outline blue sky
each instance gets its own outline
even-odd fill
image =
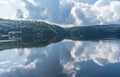
[[[78,0],[78,1],[87,3],[92,4],[93,4],[98,0]]]

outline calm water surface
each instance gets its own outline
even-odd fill
[[[25,47],[21,46],[18,47],[10,46],[14,44],[8,44],[9,46],[10,47],[6,47],[7,43],[5,43],[6,45],[2,42],[1,46],[3,46],[3,48],[1,48],[0,55],[0,77],[120,77],[120,72],[119,74],[120,68],[120,50],[119,45],[120,47],[120,42],[119,40],[103,41],[76,41],[68,40],[64,40],[56,43],[50,43],[44,46],[38,47],[40,46],[33,46]]]

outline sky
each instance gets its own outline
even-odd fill
[[[80,2],[89,3],[89,4],[93,4],[98,0],[77,0]]]
[[[120,1],[118,0],[49,0],[51,1],[47,0],[0,0],[0,18],[9,19],[28,19],[43,20],[48,21],[52,23],[60,24],[61,27],[61,25],[71,26],[71,25],[78,26],[88,25],[105,24],[118,24],[120,20],[120,10],[119,12],[120,5]]]

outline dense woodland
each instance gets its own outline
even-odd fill
[[[65,34],[65,30],[62,28],[58,26],[52,24],[48,24],[44,22],[36,21],[34,21],[30,20],[32,21],[20,20],[8,20],[0,19],[0,35],[6,35],[10,33],[10,32],[14,34],[19,31],[20,33],[21,31],[21,36],[24,37],[31,37],[36,36],[42,38],[40,37],[44,38],[48,38],[52,37],[56,35],[61,35]]]
[[[107,40],[116,39],[120,39],[120,25],[118,24],[112,24],[110,25],[101,25],[87,26],[77,27],[73,27],[65,30],[67,30],[69,34],[69,37],[68,38],[76,40]]]

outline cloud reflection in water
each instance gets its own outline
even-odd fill
[[[110,76],[108,77],[119,76],[120,76],[120,74],[116,71],[120,71],[119,68],[120,68],[119,64],[120,60],[119,41],[77,41],[64,40],[64,41],[39,48],[32,48],[16,49],[4,50],[0,52],[0,57],[1,55],[0,62],[0,77],[10,77],[8,76],[15,77],[36,77],[40,76],[45,77],[77,77],[81,76],[86,77],[91,77],[95,76],[99,77],[103,76],[102,77]],[[7,66],[6,68],[3,66]],[[9,55],[9,59],[8,57]]]

